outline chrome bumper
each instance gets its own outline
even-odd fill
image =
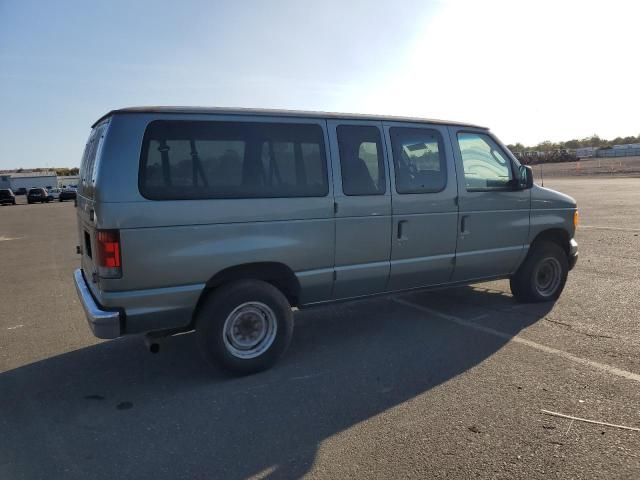
[[[569,270],[573,269],[575,266],[577,262],[578,258],[578,244],[576,240],[572,238],[570,241],[569,262]]]
[[[97,338],[106,339],[118,338],[121,334],[121,313],[117,311],[113,311],[103,310],[96,302],[89,289],[81,269],[74,270],[74,283],[89,325],[93,333]]]

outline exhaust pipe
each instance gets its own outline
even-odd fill
[[[160,341],[165,337],[160,337],[156,335],[150,334],[152,333],[148,333],[144,335],[144,341],[145,345],[149,352],[153,354],[157,354],[160,350]]]
[[[155,354],[159,353],[161,344],[169,337],[178,334],[185,333],[191,331],[190,329],[186,328],[176,328],[170,329],[149,332],[144,335],[144,342],[146,347],[150,353]]]

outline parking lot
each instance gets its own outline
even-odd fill
[[[576,197],[582,218],[578,234],[580,257],[557,304],[520,305],[512,299],[507,280],[432,292],[418,292],[297,311],[293,344],[284,359],[270,371],[244,378],[230,378],[201,362],[191,333],[172,338],[156,356],[147,353],[139,336],[103,342],[90,335],[70,277],[78,263],[74,202],[28,205],[6,206],[0,208],[0,479],[71,478],[202,479],[271,478],[398,478],[640,478],[640,432],[546,415],[543,410],[640,429],[640,178],[547,178],[544,184]]]

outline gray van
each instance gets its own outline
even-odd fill
[[[573,198],[533,184],[531,168],[522,165],[487,128],[469,124],[412,118],[291,111],[203,108],[155,107],[112,110],[93,125],[82,161],[77,199],[81,268],[75,271],[75,284],[94,336],[107,339],[145,332],[153,349],[161,337],[193,329],[206,358],[236,373],[247,374],[268,368],[284,353],[293,333],[292,310],[335,301],[421,288],[431,288],[508,278],[515,298],[526,303],[557,300],[578,257],[574,236],[578,215]]]

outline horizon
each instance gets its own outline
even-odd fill
[[[265,5],[255,1],[236,5],[214,5],[198,1],[185,4],[116,1],[87,8],[78,0],[67,0],[62,6],[29,1],[0,3],[0,96],[4,114],[0,119],[0,170],[23,168],[77,168],[92,122],[109,111],[130,105],[203,105],[367,113],[438,118],[486,125],[506,144],[534,145],[587,138],[595,134],[604,139],[639,135],[640,126],[635,117],[640,104],[635,85],[640,67],[635,63],[635,24],[640,5],[616,0],[603,12],[598,2],[567,1],[557,4],[549,0],[513,2],[491,0],[481,3],[465,0],[423,2],[405,1],[402,16],[389,11],[385,2],[330,2],[319,8],[284,0]]]
[[[78,165],[69,167],[70,166],[53,166],[45,167],[41,166],[27,167],[17,167],[5,169],[0,169],[0,174],[22,173],[23,170],[25,173],[41,171],[50,171],[79,169],[79,161]],[[562,144],[577,140],[582,141],[598,138],[602,142],[609,143],[613,143],[616,139],[621,137],[616,137],[609,139],[593,134],[593,135],[585,137],[581,139],[573,139],[563,140],[556,142],[552,142],[550,148],[558,144]],[[535,145],[524,145],[525,151],[531,151],[535,148],[542,147],[542,143],[547,143],[547,140]],[[586,147],[562,147],[568,150],[575,150]],[[516,142],[512,144],[504,144],[509,147],[515,146],[521,142]],[[634,137],[640,143],[640,134]],[[594,147],[597,148],[612,148],[608,146],[606,147]],[[334,113],[348,113],[346,112],[331,112]],[[69,176],[77,176],[79,172],[75,174]],[[512,151],[513,154],[517,153]]]

